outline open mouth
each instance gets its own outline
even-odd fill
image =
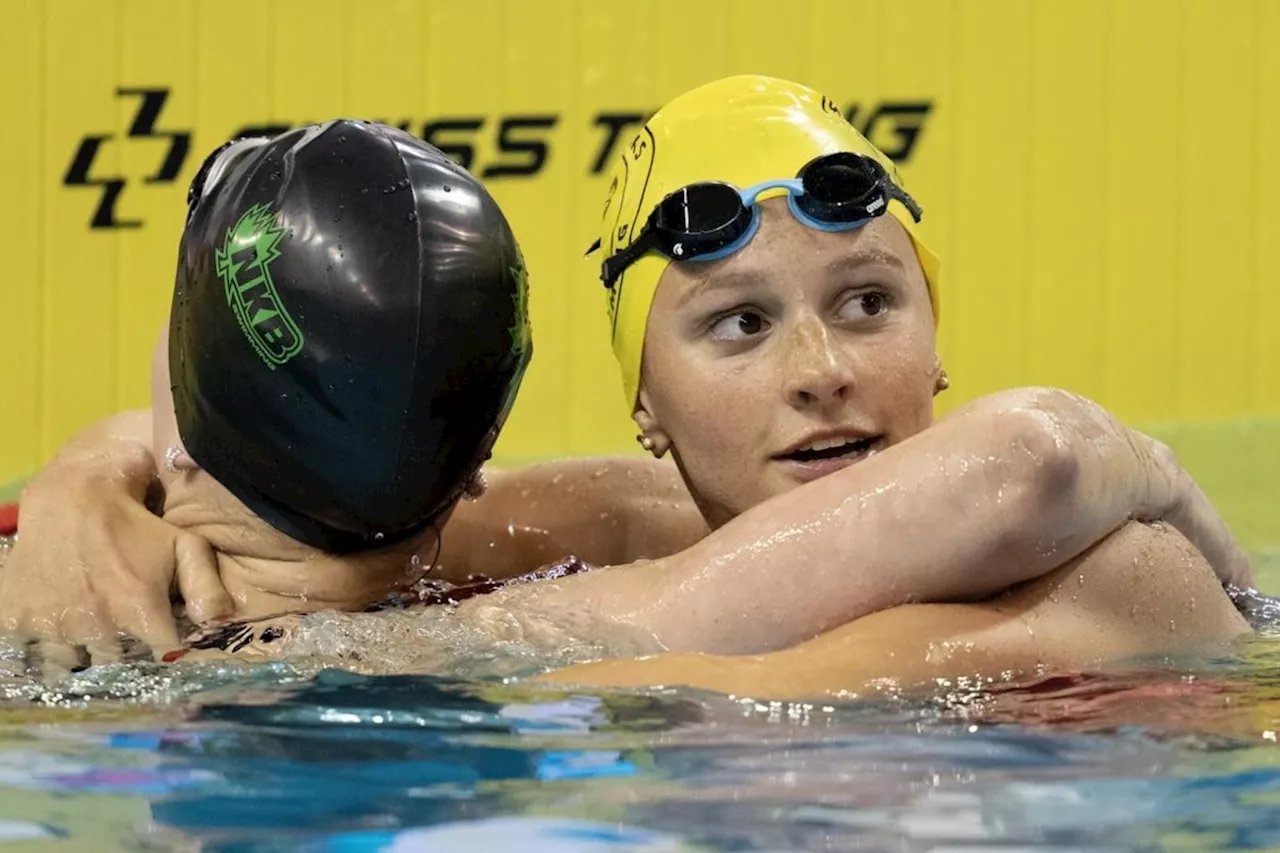
[[[801,462],[807,462],[858,457],[870,451],[879,442],[879,435],[866,438],[853,440],[841,439],[833,439],[816,441],[805,447],[783,455],[778,458]]]

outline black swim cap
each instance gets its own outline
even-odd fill
[[[192,186],[187,227],[182,237],[170,326],[169,355],[178,427],[186,450],[199,465],[266,521],[297,540],[335,553],[378,547],[417,533],[451,507],[489,452],[512,404],[532,351],[525,268],[518,245],[501,210],[478,181],[439,150],[401,131],[371,122],[337,121],[225,146],[207,160]]]

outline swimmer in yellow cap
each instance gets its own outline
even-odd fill
[[[452,624],[483,624],[490,615],[559,650],[578,638],[610,655],[635,647],[609,644],[618,628],[638,629],[653,649],[739,653],[785,648],[868,614],[910,601],[973,600],[1055,572],[1085,571],[1076,558],[1132,518],[1170,520],[1202,549],[1224,580],[1247,579],[1248,567],[1212,508],[1163,448],[1129,431],[1089,402],[1058,392],[1021,390],[991,397],[930,428],[932,395],[943,385],[933,338],[937,263],[913,234],[918,209],[887,162],[809,89],[763,78],[735,78],[690,93],[657,114],[615,169],[602,247],[624,375],[646,446],[677,459],[693,497],[672,490],[669,462],[652,461],[641,480],[622,461],[559,463],[493,476],[483,498],[460,505],[442,529],[445,578],[518,574],[569,552],[612,567],[507,586],[472,585]],[[1242,628],[1201,555],[1170,568],[1156,563],[1186,542],[1144,527],[1088,554],[1108,570],[1088,584],[1098,595],[1131,578],[1137,555],[1168,585],[1173,573],[1212,590],[1195,618],[1178,623],[1189,641]],[[58,534],[55,493],[41,488],[23,519],[34,519],[21,577],[40,577],[40,556],[80,542]],[[86,517],[125,518],[110,487],[72,493]],[[1167,633],[1116,631],[1104,653],[1169,646]],[[353,567],[350,585],[366,597],[329,595],[328,607],[357,610],[369,601],[370,578]],[[0,609],[31,599],[33,584],[0,587]],[[259,631],[265,653],[289,649],[278,622]],[[509,530],[545,530],[533,548],[509,548]],[[143,538],[121,535],[133,520],[103,536],[113,554]],[[308,576],[258,573],[252,582],[306,584]],[[1168,601],[1155,594],[1124,618],[1146,618]],[[904,627],[902,611],[887,610],[868,623]],[[946,640],[941,618],[919,637]],[[274,600],[300,608],[287,589],[272,589]],[[996,663],[1012,661],[1013,650],[991,645]],[[1099,650],[1062,646],[1068,661]],[[62,586],[46,593],[42,605],[61,604]],[[972,612],[954,605],[939,605],[958,618]],[[235,646],[257,642],[236,628]],[[98,495],[111,513],[82,498]]]
[[[1063,513],[1057,487],[1097,476],[1101,493],[1144,483],[1156,456],[1167,453],[1078,397],[1045,389],[1025,389],[982,398],[934,426],[931,399],[949,384],[935,345],[941,266],[917,231],[922,212],[888,161],[820,93],[788,81],[742,75],[684,93],[655,114],[624,152],[610,175],[597,258],[608,295],[612,339],[642,444],[656,456],[671,452],[710,526],[728,531],[748,519],[762,533],[792,539],[791,562],[776,564],[780,585],[816,585],[832,560],[852,566],[894,537],[911,537],[941,565],[993,533],[990,511],[1014,507],[1009,473],[1026,464],[1032,472],[1021,488],[1043,490],[1039,534],[1051,552],[1082,517]],[[691,684],[755,696],[797,696],[860,687],[878,678],[910,682],[935,676],[1075,665],[1119,655],[1161,650],[1178,641],[1232,635],[1245,627],[1203,560],[1238,560],[1201,535],[1217,518],[1198,493],[1195,507],[1130,518],[1167,520],[1202,546],[1203,556],[1174,530],[1117,520],[1085,548],[1062,550],[1050,573],[1013,592],[981,604],[914,605],[880,612],[785,651],[750,659],[679,655],[595,664],[556,673],[550,680],[596,684]],[[951,506],[926,487],[932,472],[955,479]],[[931,501],[929,520],[912,531],[893,521]],[[902,565],[886,561],[880,583],[893,587],[904,580]],[[1186,623],[1189,598],[1211,606],[1204,622]],[[1145,449],[1135,457],[1109,451],[1129,441]],[[1189,587],[1167,585],[1165,571],[1181,573]],[[777,620],[768,602],[761,602],[758,619]],[[766,540],[760,550],[776,556],[782,549]],[[1070,582],[1070,597],[1054,594]]]

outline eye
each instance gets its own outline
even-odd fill
[[[842,304],[839,311],[840,316],[845,319],[857,320],[875,317],[883,314],[888,310],[890,303],[890,297],[882,291],[872,290],[853,295]]]
[[[713,323],[709,330],[712,338],[722,342],[737,342],[745,340],[760,334],[770,328],[768,323],[757,311],[747,309],[737,311],[721,317]]]

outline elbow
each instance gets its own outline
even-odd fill
[[[1043,520],[1059,509],[1069,507],[1080,477],[1081,465],[1065,424],[1050,412],[1037,408],[1025,408],[1009,413],[1004,420],[1002,436],[1006,449],[999,467],[1005,493],[1014,496],[1016,514],[1030,522],[1036,519]],[[1032,529],[1038,525],[1028,524],[1025,529]]]
[[[974,411],[981,419],[978,429],[985,440],[984,452],[988,485],[992,493],[1012,498],[1012,510],[1025,509],[1029,512],[1040,512],[1058,504],[1076,488],[1081,475],[1081,461],[1077,454],[1081,450],[1080,425],[1082,406],[1088,410],[1093,406],[1076,395],[1058,389],[1035,387],[1014,389],[994,394],[975,403]]]

